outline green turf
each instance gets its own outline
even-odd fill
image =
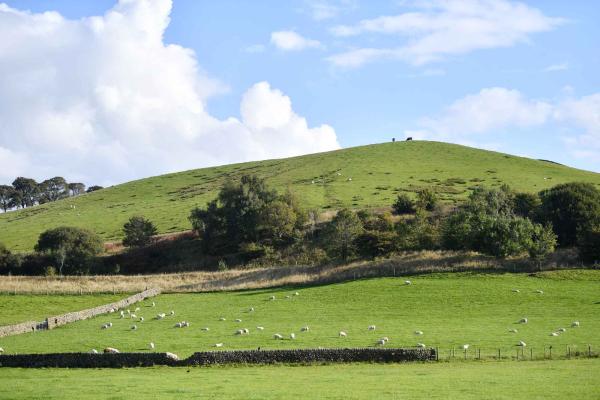
[[[0,294],[0,326],[5,325],[28,321],[40,321],[48,317],[89,308],[116,301],[126,296],[124,295],[110,295],[106,294],[96,295],[50,295],[46,296],[14,295]]]
[[[85,370],[43,369],[34,370],[16,369],[0,369],[0,399],[95,399],[99,398],[122,399],[190,398],[209,399],[384,399],[546,399],[596,399],[600,397],[600,359],[587,360],[516,362],[487,362],[404,364],[368,364],[301,366],[218,367],[200,368],[157,368]]]
[[[560,273],[560,280],[547,273],[544,278],[522,274],[436,274],[410,278],[414,284],[406,286],[403,278],[382,278],[298,289],[299,296],[284,297],[297,290],[260,290],[198,294],[165,294],[140,304],[141,308],[137,315],[146,317],[146,322],[137,322],[138,330],[131,331],[132,320],[120,320],[114,313],[51,330],[0,338],[0,345],[9,353],[52,352],[86,352],[93,348],[115,347],[122,351],[147,351],[148,343],[155,342],[157,351],[171,351],[185,358],[195,351],[213,349],[214,343],[224,343],[223,349],[263,349],[373,346],[378,338],[385,336],[390,338],[389,346],[410,347],[420,342],[433,347],[439,347],[442,357],[446,357],[450,348],[470,343],[470,358],[479,347],[484,358],[494,356],[500,347],[503,356],[515,356],[517,342],[522,339],[534,353],[534,357],[543,357],[544,348],[553,345],[555,356],[563,355],[568,345],[574,351],[586,351],[589,343],[596,352],[600,347],[600,271],[585,271],[568,278],[569,274]],[[177,315],[161,320],[151,319],[156,313],[174,310]],[[250,328],[250,336],[237,336],[234,332],[240,328]],[[173,324],[183,320],[191,322],[190,328],[175,328]],[[561,327],[567,328],[567,332],[552,338],[549,333]],[[99,329],[102,324],[111,321],[115,326],[106,330]],[[527,325],[515,324],[522,316],[530,319]],[[286,340],[271,339],[276,332],[285,335]],[[340,329],[348,333],[347,339],[337,337]],[[306,324],[311,328],[309,332],[301,333],[300,328]],[[579,320],[582,327],[571,328],[570,323]],[[286,338],[293,332],[298,336],[294,341]],[[372,323],[378,329],[373,332],[366,330]],[[415,335],[414,330],[423,330],[424,336]],[[507,332],[511,328],[519,329],[517,334]],[[272,295],[277,296],[275,302],[267,299]],[[255,326],[264,326],[264,331],[258,331]],[[203,332],[201,327],[209,327],[211,331]],[[520,293],[511,292],[514,287],[520,289]],[[156,301],[156,307],[150,307],[150,301]],[[538,289],[544,290],[544,294],[534,293]],[[254,312],[247,311],[251,307],[256,307]],[[222,315],[228,320],[218,321]]]
[[[107,240],[120,239],[122,224],[133,214],[142,214],[153,220],[161,233],[181,231],[190,228],[188,217],[191,208],[213,199],[225,180],[252,173],[264,177],[280,191],[291,187],[307,207],[336,208],[343,206],[364,207],[390,206],[399,190],[408,190],[411,194],[420,187],[434,187],[445,202],[463,198],[477,185],[497,187],[505,182],[517,190],[533,192],[564,182],[583,181],[600,185],[600,174],[575,169],[556,164],[461,146],[436,142],[412,141],[365,146],[286,159],[247,163],[195,170],[138,180],[82,196],[15,212],[0,215],[0,240],[12,249],[24,251],[32,249],[40,232],[59,225],[69,225],[91,228]]]

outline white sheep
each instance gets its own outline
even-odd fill
[[[576,321],[572,322],[571,326],[574,327],[578,327],[580,326],[580,322],[579,321]]]
[[[159,313],[161,314],[157,314],[156,319],[159,320],[163,319],[167,316],[166,315],[165,313]]]
[[[234,333],[237,335],[242,335],[244,334],[244,330],[243,329],[239,329]]]
[[[140,323],[141,322],[144,322],[144,317],[143,316],[139,318]]]
[[[210,330],[209,327],[204,327],[200,329],[203,331],[209,331]]]
[[[136,307],[134,311],[135,312],[136,312],[140,311],[140,307]]]
[[[166,357],[176,361],[180,360],[179,359],[179,357],[175,354],[170,352],[166,352],[165,355]]]
[[[126,312],[129,316],[131,313],[130,309],[127,309]]]
[[[470,346],[469,344],[465,344],[460,347],[464,350],[467,350]]]
[[[386,343],[386,341],[382,339],[381,339],[377,341],[377,344],[381,346],[385,345]]]
[[[125,316],[124,313],[125,312],[121,310],[120,313],[120,317],[122,320]]]
[[[151,350],[155,349],[155,344],[152,342],[149,343],[149,347]]]
[[[372,331],[376,330],[376,326],[374,325],[370,325],[369,327],[368,325],[368,330],[371,331]]]
[[[290,335],[290,339],[294,340],[296,338],[295,333],[291,333]]]
[[[528,318],[524,317],[525,318],[520,319],[518,322],[522,324],[527,324],[528,322]]]
[[[151,304],[152,307],[155,307],[156,305],[157,304],[153,301]]]
[[[136,319],[137,318],[136,314],[131,313],[133,314],[130,315],[131,319]]]
[[[339,333],[339,337],[347,337],[347,333],[344,331],[340,331]]]
[[[213,346],[218,348],[219,347],[223,347],[224,344],[222,343],[217,343]]]
[[[106,354],[117,354],[121,352],[118,349],[110,347],[108,347],[103,350],[103,352]]]
[[[277,340],[279,340],[283,339],[283,336],[280,334],[277,333],[273,335],[273,338]]]
[[[250,307],[249,312],[254,312],[255,310],[255,308],[254,307]]]
[[[351,181],[352,181],[352,178],[350,177],[346,180]]]
[[[564,328],[559,328],[558,331],[561,332],[566,332],[566,329]]]
[[[290,299],[292,297],[290,295],[286,295],[285,297],[286,299]]]
[[[183,327],[183,326],[182,322],[177,322],[179,323],[176,323],[174,327],[179,328]]]
[[[539,289],[535,291],[536,293],[540,294],[544,294],[543,290],[539,290]]]
[[[262,326],[257,326],[256,329],[262,331],[264,330],[264,327]]]
[[[137,326],[136,325],[132,325],[131,328],[131,330],[137,330]]]
[[[219,321],[226,321],[226,318],[225,317],[221,317],[220,316]]]
[[[425,344],[421,343],[417,343],[416,347],[421,348],[425,348],[426,346]]]
[[[112,321],[111,323],[110,321],[108,324],[108,327],[112,327],[113,325]]]
[[[273,295],[269,297],[269,301],[270,300],[272,301],[276,299],[276,296]]]
[[[0,354],[5,352],[4,351],[4,350],[1,346],[0,348]]]
[[[115,311],[114,307],[113,309],[112,307],[109,311],[109,313],[114,313]]]
[[[304,326],[301,328],[301,332],[308,332],[310,328],[308,327],[310,326]]]
[[[239,323],[242,322],[242,319],[235,319],[235,322]]]
[[[413,333],[416,335],[423,335],[423,332],[419,330],[417,330]]]
[[[559,333],[557,332],[553,332],[549,335],[551,336],[555,336],[553,337],[559,336]]]
[[[98,354],[99,352],[95,349],[91,349],[90,354]]]
[[[518,344],[518,346],[522,347],[526,347],[526,343],[523,341],[519,341]]]
[[[520,290],[518,289],[512,289],[512,292],[519,293],[520,293]]]
[[[105,329],[109,328],[109,327],[108,323],[106,323],[102,325],[101,329]]]
[[[295,296],[299,296],[299,292],[295,292],[294,295]]]
[[[171,310],[170,313],[171,316],[175,315],[175,311]]]
[[[389,340],[389,338],[387,337],[383,337],[380,339],[386,342],[390,341]]]
[[[184,327],[189,327],[190,325],[191,324],[187,321],[184,321],[183,324]]]
[[[410,285],[413,283],[409,280],[406,280],[404,281],[405,285]]]
[[[510,331],[508,332],[513,333],[518,333],[518,330],[513,328],[508,330]]]

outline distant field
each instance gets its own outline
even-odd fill
[[[589,343],[596,352],[600,347],[600,271],[558,271],[531,276],[522,274],[434,274],[410,278],[413,285],[404,285],[404,278],[383,278],[295,289],[254,290],[234,292],[178,294],[165,294],[141,304],[137,316],[145,316],[145,322],[119,319],[118,314],[111,314],[54,329],[0,339],[0,345],[8,353],[85,352],[110,346],[126,351],[148,351],[148,343],[155,342],[157,351],[171,351],[185,358],[195,351],[214,349],[214,343],[224,343],[223,349],[265,349],[325,347],[356,347],[373,346],[379,337],[388,336],[392,347],[411,347],[420,342],[432,347],[439,347],[441,355],[445,357],[451,348],[470,343],[471,358],[479,347],[484,357],[494,356],[500,347],[505,357],[514,357],[519,339],[527,343],[526,355],[531,348],[535,357],[543,356],[544,348],[552,345],[556,356],[563,355],[568,345],[575,351],[586,351]],[[162,320],[152,319],[157,313],[175,311],[176,315]],[[175,323],[183,320],[191,322],[190,328],[174,328]],[[249,327],[250,336],[237,336],[235,330]],[[568,330],[557,337],[549,335],[562,326]],[[115,326],[106,330],[99,329],[102,324],[111,321]],[[276,332],[286,336],[286,340],[271,339]],[[515,323],[523,316],[530,320],[526,325]],[[30,318],[25,313],[10,318],[24,320]],[[582,327],[570,328],[571,321],[580,321]],[[349,333],[347,338],[338,338],[340,329]],[[299,332],[304,325],[311,327],[309,332]],[[376,325],[376,331],[368,331],[367,326]],[[294,340],[287,339],[292,332],[298,337]],[[139,328],[135,331],[129,329],[134,322]],[[422,336],[414,335],[415,330],[424,331]],[[517,328],[519,333],[508,333],[511,328]],[[201,327],[210,327],[209,332],[201,331]],[[257,331],[256,326],[263,326],[265,331]],[[271,295],[277,296],[275,301],[268,300]],[[11,307],[19,311],[18,303]],[[156,302],[156,307],[149,306],[152,301]],[[292,295],[297,289],[299,296]]]
[[[51,295],[47,296],[41,295],[34,296],[24,295],[4,295],[0,294],[0,326],[29,321],[40,321],[49,316],[57,315],[69,312],[90,308],[115,301],[126,296],[123,295],[110,295],[106,294],[96,295]]]
[[[223,398],[266,399],[478,399],[514,400],[519,399],[596,399],[600,397],[600,359],[535,362],[483,362],[404,364],[368,364],[301,366],[216,367],[202,368],[156,368],[87,370],[79,369],[44,369],[36,370],[14,369],[0,369],[0,399],[65,399],[95,399],[99,398],[122,399],[189,398],[212,399]]]
[[[131,215],[142,214],[157,223],[160,233],[175,232],[189,229],[188,215],[192,208],[213,199],[224,182],[230,178],[237,179],[243,174],[255,174],[265,178],[280,191],[290,188],[298,195],[306,206],[323,209],[346,206],[363,208],[389,206],[400,191],[412,194],[421,187],[432,187],[444,201],[451,202],[466,197],[473,187],[481,185],[495,188],[505,182],[517,190],[533,192],[564,182],[583,181],[600,185],[600,174],[575,169],[552,163],[444,143],[420,141],[412,141],[363,146],[336,151],[278,160],[270,160],[194,170],[134,181],[82,196],[15,212],[0,215],[0,240],[13,250],[31,251],[41,231],[60,225],[80,226],[93,229],[107,241],[120,239],[122,225]]]

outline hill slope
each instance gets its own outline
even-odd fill
[[[223,183],[230,178],[236,179],[243,174],[256,174],[265,178],[280,191],[290,187],[308,207],[337,208],[344,206],[359,207],[389,206],[399,191],[413,192],[424,186],[433,187],[444,201],[453,202],[466,197],[472,188],[479,185],[491,187],[506,183],[517,190],[535,192],[559,183],[574,181],[590,182],[600,186],[600,174],[571,168],[557,164],[440,142],[412,141],[371,145],[284,159],[253,162],[193,170],[134,181],[66,200],[0,215],[0,240],[13,250],[27,251],[33,248],[39,234],[46,229],[62,225],[69,225],[91,228],[107,240],[120,239],[122,224],[132,215],[141,214],[153,220],[161,233],[174,232],[189,229],[190,225],[187,219],[190,209],[214,198]]]

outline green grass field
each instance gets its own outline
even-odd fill
[[[7,353],[86,352],[93,348],[115,347],[122,351],[148,351],[148,343],[155,342],[157,352],[171,351],[184,358],[196,351],[213,349],[214,343],[224,343],[223,349],[262,349],[332,347],[358,347],[373,346],[379,337],[390,337],[389,347],[411,347],[420,342],[432,347],[439,347],[441,356],[446,357],[452,346],[471,345],[470,356],[480,347],[483,357],[493,357],[500,347],[504,356],[511,357],[515,354],[519,340],[525,341],[536,357],[543,357],[544,347],[553,345],[556,356],[564,355],[567,345],[575,351],[586,351],[589,343],[597,352],[600,345],[600,271],[579,271],[533,274],[433,274],[410,278],[414,284],[405,286],[403,278],[383,278],[304,288],[194,294],[164,294],[154,299],[157,307],[150,307],[151,299],[141,304],[137,316],[145,316],[146,322],[136,322],[111,314],[53,329],[0,339],[0,345]],[[161,320],[152,319],[157,313],[175,311],[177,315]],[[183,320],[191,322],[190,328],[175,328],[173,324]],[[235,330],[248,327],[251,333],[246,336],[235,335]],[[549,334],[561,327],[568,329],[557,338]],[[103,331],[100,325],[110,321],[115,325]],[[275,332],[284,335],[287,340],[273,340]],[[515,323],[523,316],[530,320],[526,325]],[[570,328],[571,321],[580,321],[582,327]],[[347,338],[338,338],[340,329],[349,333]],[[366,330],[371,323],[377,326],[376,332]],[[304,325],[310,326],[310,332],[299,332]],[[425,332],[422,336],[414,335],[416,329]],[[294,340],[287,339],[292,332],[298,337]],[[300,295],[284,298],[297,290]],[[508,333],[510,328],[516,328],[519,333]],[[129,330],[134,322],[139,330]],[[201,327],[210,327],[209,332],[201,331]],[[263,326],[265,331],[257,331],[256,326]],[[268,300],[271,295],[277,296],[275,301]],[[544,290],[543,294],[534,293],[539,289]],[[227,321],[218,321],[222,315]],[[23,321],[30,318],[22,314]]]
[[[0,241],[13,250],[27,251],[32,249],[40,233],[47,229],[61,225],[79,226],[92,229],[108,241],[120,239],[122,225],[132,215],[143,214],[157,224],[160,233],[176,232],[189,229],[188,215],[192,208],[213,199],[224,182],[229,178],[237,178],[243,174],[258,174],[280,191],[289,187],[298,195],[307,207],[334,208],[345,206],[365,208],[391,205],[399,191],[413,192],[422,187],[433,187],[444,201],[450,202],[466,197],[472,188],[479,185],[497,187],[506,182],[516,190],[534,192],[563,182],[576,181],[590,182],[600,186],[600,174],[579,170],[556,164],[439,142],[414,141],[372,145],[285,159],[246,163],[194,170],[133,181],[97,192],[24,210],[0,215]]]
[[[596,399],[600,397],[600,359],[581,360],[555,361],[434,363],[418,364],[367,364],[300,366],[217,367],[201,368],[145,368],[120,370],[48,369],[29,370],[21,369],[0,369],[0,399],[145,399],[168,398],[231,399],[235,398],[254,399],[505,399]]]
[[[27,321],[41,321],[47,317],[90,308],[115,301],[121,299],[124,295],[111,295],[107,294],[91,295],[50,295],[46,296],[12,295],[0,294],[0,301],[1,308],[0,317],[0,326]]]

